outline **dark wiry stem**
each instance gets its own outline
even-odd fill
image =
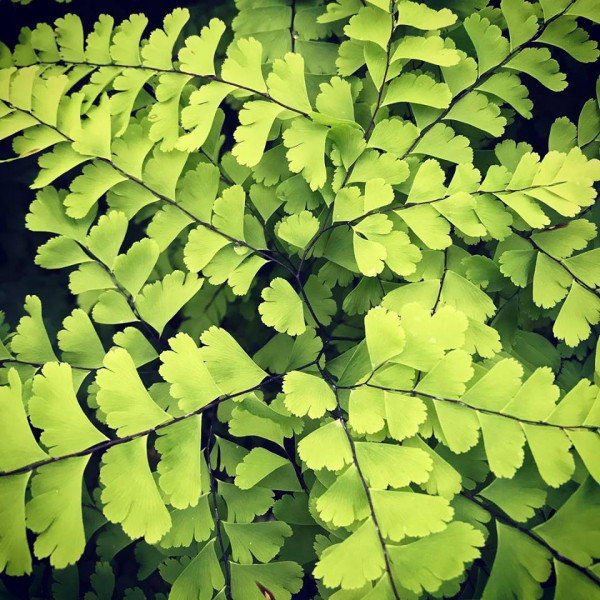
[[[360,466],[356,451],[355,443],[348,429],[346,421],[340,404],[337,386],[327,377],[326,373],[322,372],[322,374],[326,379],[333,390],[336,400],[336,416],[342,427],[349,444],[351,451],[353,462],[358,474],[369,506],[370,516],[379,540],[385,564],[385,569],[390,585],[391,590],[394,596],[395,600],[401,600],[393,577],[391,561],[387,548],[376,514],[370,490],[365,477]]]
[[[109,165],[127,179],[137,184],[162,201],[177,208],[196,224],[210,230],[237,245],[245,247],[266,260],[276,263],[292,275],[298,287],[301,296],[320,332],[325,332],[325,328],[318,318],[316,312],[311,304],[299,278],[299,271],[295,272],[292,266],[280,261],[264,251],[256,248],[244,241],[235,238],[221,231],[213,225],[202,220],[172,199],[150,188],[144,181],[125,171],[109,159],[99,157],[95,158]],[[7,102],[10,107],[30,115],[40,123],[52,129],[62,136],[65,140],[71,143],[75,141],[57,128],[42,121],[32,113],[21,109]],[[127,293],[125,297],[130,307],[140,322],[145,323],[141,318],[134,303]],[[121,289],[112,272],[103,265],[119,290]],[[101,263],[94,257],[97,262]]]
[[[414,389],[405,389],[383,386],[370,383],[368,379],[365,383],[357,384],[350,386],[339,386],[339,389],[355,389],[364,386],[386,391],[421,397],[441,402],[456,404],[477,412],[491,415],[519,422],[524,424],[562,429],[563,430],[582,430],[596,432],[600,429],[600,426],[582,425],[565,425],[557,424],[545,421],[538,421],[519,417],[511,414],[484,408],[474,406],[458,399],[443,397],[418,391]]]
[[[160,200],[177,208],[199,226],[212,231],[231,242],[239,246],[245,247],[253,252],[269,261],[275,262],[287,270],[290,270],[285,264],[281,263],[266,252],[256,248],[244,241],[236,238],[220,230],[213,225],[202,220],[197,217],[174,200],[152,189],[142,180],[128,173],[119,167],[112,161],[108,159],[98,158],[100,160],[107,163],[122,175],[128,179],[136,183],[151,193]]]
[[[10,470],[6,471],[0,471],[0,477],[14,475],[29,472],[46,465],[76,457],[89,455],[94,453],[103,451],[113,446],[123,444],[138,438],[143,437],[169,426],[197,415],[202,414],[216,407],[224,401],[248,394],[259,389],[264,386],[276,381],[281,381],[286,373],[282,374],[270,375],[258,384],[245,390],[217,398],[197,410],[172,418],[153,427],[121,438],[112,439],[95,445],[73,453],[59,456],[51,457]],[[311,367],[319,361],[322,355],[321,351],[317,358],[295,369],[301,371]]]
[[[222,522],[218,506],[217,480],[211,462],[211,445],[214,439],[213,432],[213,425],[216,418],[216,406],[211,408],[211,417],[209,421],[207,436],[204,449],[205,459],[208,471],[210,483],[210,491],[213,505],[215,528],[216,537],[221,551],[221,559],[224,568],[225,582],[224,592],[227,600],[232,600],[231,593],[231,577],[229,555],[228,550],[224,542],[221,527]]]
[[[391,27],[390,37],[387,44],[386,53],[386,63],[381,85],[378,91],[378,97],[370,120],[364,134],[365,141],[367,142],[370,138],[377,115],[381,107],[382,100],[390,65],[391,53],[392,36],[394,29],[394,19],[395,15],[394,8],[394,3],[390,1]],[[300,277],[303,265],[308,255],[313,248],[324,233],[328,230],[327,223],[333,213],[334,206],[335,202],[333,200],[325,215],[322,225],[307,246],[302,255],[296,274]],[[358,157],[349,167],[341,184],[340,189],[344,188],[347,184],[358,161]]]
[[[480,86],[489,79],[502,67],[503,67],[526,47],[539,39],[550,24],[566,13],[576,0],[571,0],[564,9],[541,25],[541,26],[533,37],[516,47],[497,65],[488,70],[483,74],[478,76],[474,83],[463,90],[452,99],[448,107],[437,117],[422,129],[417,137],[401,157],[403,159],[413,152],[417,145],[432,128],[440,122],[445,119],[452,109],[460,100]]]
[[[582,287],[591,293],[597,296],[600,296],[598,289],[587,284],[576,275],[564,262],[564,261],[553,256],[536,243],[534,239],[529,235],[523,234],[513,228],[512,231],[521,238],[526,240],[539,252],[543,254],[559,265]]]
[[[290,266],[293,271],[293,266],[281,247],[276,238],[270,235],[265,221],[259,212],[253,207],[251,203],[247,203],[247,207],[254,217],[259,221],[263,228],[265,234],[269,241],[273,243],[275,253]],[[230,186],[234,186],[235,182],[226,174],[221,165],[217,162],[202,148],[200,148],[200,152],[206,157],[209,162],[219,170],[221,180]]]
[[[302,471],[301,467],[296,459],[296,448],[295,441],[294,437],[284,438],[284,452],[286,456],[292,465],[294,469],[297,478],[305,494],[308,496],[310,495],[310,491],[305,481]]]
[[[364,138],[368,141],[371,135],[375,122],[377,116],[382,104],[385,87],[391,61],[391,56],[392,38],[394,31],[394,20],[395,14],[393,0],[390,4],[389,8],[391,16],[390,30],[390,34],[386,49],[386,59],[384,72],[382,76],[381,86],[379,88],[375,107],[370,120],[365,131]]]
[[[444,249],[443,254],[443,267],[441,276],[439,284],[439,289],[433,306],[431,310],[432,316],[437,310],[442,297],[443,289],[444,284],[447,271],[447,249]]]
[[[159,337],[147,322],[142,318],[136,305],[133,296],[120,284],[113,271],[92,252],[89,248],[78,242],[78,244],[82,251],[105,271],[108,275],[119,294],[123,297],[134,315],[157,345],[160,343]]]
[[[176,417],[174,417],[155,426],[120,438],[112,439],[102,442],[79,451],[63,455],[51,457],[10,470],[6,471],[0,471],[0,477],[15,475],[32,471],[43,466],[72,458],[90,455],[96,452],[104,451],[114,446],[129,442],[135,439],[146,436],[159,430],[189,418],[206,412],[227,400],[250,393],[271,382],[282,379],[283,375],[275,375],[267,378],[258,385],[240,392],[217,398],[206,405],[192,412]]]
[[[30,361],[26,361],[15,358],[2,358],[0,361],[0,365],[6,365],[15,364],[34,367],[38,369],[44,367],[46,363],[34,362]],[[71,369],[86,371],[90,372],[98,370],[103,367],[89,367],[70,365]]]
[[[461,495],[476,504],[487,512],[497,520],[519,531],[545,548],[558,561],[576,570],[598,586],[600,586],[600,578],[592,572],[576,563],[563,555],[550,545],[540,536],[536,533],[524,527],[515,521],[494,505],[484,500],[479,495],[473,495],[464,491],[460,491]]]
[[[109,159],[101,157],[91,157],[95,160],[101,161],[110,166],[125,178],[137,184],[146,190],[158,199],[176,208],[198,225],[210,230],[231,242],[239,246],[245,247],[253,252],[269,261],[275,262],[287,270],[293,272],[288,266],[280,262],[265,251],[256,248],[246,242],[221,231],[213,225],[202,220],[174,200],[149,187],[144,181],[124,170]],[[76,141],[67,135],[56,127],[49,124],[43,121],[30,111],[19,108],[7,101],[3,102],[12,109],[22,112],[29,115],[38,121],[38,123],[50,128],[63,137],[65,141],[72,143]]]
[[[310,118],[309,113],[293,107],[272,97],[269,93],[265,92],[237,83],[229,81],[216,75],[202,74],[195,73],[174,68],[163,68],[149,67],[141,65],[133,65],[110,63],[102,64],[93,62],[81,61],[66,61],[62,59],[55,61],[39,61],[35,62],[30,65],[19,65],[18,69],[34,65],[63,65],[69,67],[84,66],[88,66],[96,69],[109,67],[127,70],[132,69],[145,71],[157,74],[176,74],[196,78],[204,79],[221,83],[228,85],[235,89],[259,96],[282,107],[305,117]]]
[[[228,185],[231,186],[235,185],[235,183],[222,169],[220,164],[213,159],[204,148],[200,147],[199,152],[214,166],[219,170],[219,175],[221,180]]]
[[[350,227],[358,224],[369,217],[376,214],[384,214],[388,212],[396,211],[396,212],[418,206],[437,203],[447,199],[451,196],[447,194],[443,196],[422,202],[411,202],[395,203],[385,207],[382,207],[371,210],[351,220],[341,220],[323,228],[320,233],[321,236],[331,230],[342,226],[346,226]],[[510,190],[478,190],[469,193],[472,196],[477,196],[490,194],[493,195],[523,192],[539,189],[546,189],[563,185],[569,182],[563,181],[548,184],[536,185]],[[312,239],[310,246],[306,253],[312,249],[319,239]],[[535,230],[539,232],[544,230]]]
[[[291,7],[290,5],[291,13],[290,24],[289,28],[291,48],[291,52],[295,52],[296,39],[297,35],[295,31],[296,4],[296,0],[291,0]]]

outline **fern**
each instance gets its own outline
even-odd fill
[[[600,270],[594,183],[600,179],[598,97],[585,101],[577,124],[563,117],[552,125],[545,154],[509,133],[536,112],[527,87],[540,85],[555,93],[568,86],[558,60],[566,53],[581,63],[595,63],[599,50],[585,29],[600,16],[591,0],[502,0],[499,8],[478,2],[237,0],[231,24],[215,18],[202,26],[182,7],[165,16],[163,27],[147,33],[148,18],[139,13],[120,23],[103,14],[88,33],[74,13],[23,31],[15,49],[0,48],[0,138],[12,141],[10,161],[38,155],[27,230],[47,234],[35,260],[44,269],[68,269],[70,291],[77,304],[55,336],[48,333],[39,297],[28,295],[18,327],[0,329],[0,568],[10,577],[34,573],[31,596],[192,600],[463,598],[594,598],[599,596],[600,370],[596,347],[600,310]],[[115,557],[132,545],[139,570],[134,576]]]

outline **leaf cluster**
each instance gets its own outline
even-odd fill
[[[583,104],[577,124],[563,117],[552,124],[544,153],[511,134],[536,113],[528,88],[560,92],[568,85],[559,58],[594,64],[600,52],[587,30],[600,19],[594,0],[415,1],[411,0],[236,0],[235,18],[201,23],[183,7],[165,15],[163,26],[147,33],[148,17],[137,13],[120,23],[103,14],[88,33],[75,13],[23,30],[15,48],[0,46],[0,136],[13,150],[5,162],[36,156],[37,167],[26,228],[46,235],[34,262],[43,269],[69,271],[69,291],[77,303],[55,336],[48,333],[39,297],[29,295],[17,328],[0,327],[0,569],[8,576],[0,589],[10,597],[14,576],[29,575],[29,598],[244,600],[318,598],[324,600],[407,600],[415,598],[586,599],[600,597],[600,369],[597,335],[600,318],[600,255],[595,183],[600,179],[600,90]]]

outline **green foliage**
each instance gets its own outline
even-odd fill
[[[557,58],[594,63],[599,54],[585,27],[600,20],[593,0],[502,0],[496,8],[484,0],[431,2],[359,0],[236,0],[235,17],[201,22],[182,7],[165,16],[163,27],[147,33],[148,18],[138,13],[119,24],[103,14],[88,34],[75,14],[22,31],[16,48],[0,47],[0,138],[13,146],[10,161],[38,155],[27,230],[46,234],[35,260],[44,269],[67,269],[75,305],[56,336],[48,334],[39,297],[30,295],[16,330],[0,327],[0,567],[9,577],[29,575],[30,597],[151,598],[186,600],[485,598],[600,598],[600,365],[597,336],[600,319],[600,258],[595,182],[600,180],[600,93],[584,103],[577,124],[564,117],[553,122],[544,150],[512,135],[536,113],[528,88],[559,92],[568,85]]]

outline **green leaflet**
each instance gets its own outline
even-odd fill
[[[261,431],[261,436],[285,447],[285,438],[290,438],[296,433],[302,430],[303,426],[302,421],[298,418],[293,416],[284,404],[281,395],[277,398],[268,407],[264,401],[252,396],[247,396],[232,412],[229,424],[230,431],[238,437],[253,436],[257,431]]]
[[[300,214],[287,217],[280,222],[277,234],[281,239],[303,250],[309,243],[318,230],[319,224],[316,218],[308,211],[302,211]]]
[[[20,575],[31,572],[32,566],[32,560],[26,534],[25,521],[25,491],[29,478],[29,473],[24,474],[4,479],[0,485],[0,497],[2,501],[2,509],[0,513],[3,518],[2,536],[3,542],[0,557],[3,571],[10,575]]]
[[[484,593],[484,598],[499,598],[508,593],[521,594],[528,594],[534,597],[539,596],[540,592],[539,584],[545,581],[550,574],[549,554],[546,550],[524,535],[498,523],[498,554],[491,574]],[[508,571],[510,578],[505,576]]]
[[[175,509],[171,511],[172,527],[162,539],[160,543],[162,547],[168,548],[172,547],[189,546],[193,540],[199,542],[206,541],[209,537],[214,525],[213,521],[210,517],[210,509],[208,492],[199,497],[198,503],[194,506],[183,509]]]
[[[577,564],[584,566],[591,564],[597,552],[592,542],[596,530],[594,524],[590,529],[589,525],[594,522],[595,505],[592,499],[598,492],[598,484],[589,478],[583,482],[572,496],[551,519],[537,527],[536,531],[546,540],[552,540],[553,546],[559,548]],[[567,532],[565,525],[569,521],[571,529]]]
[[[371,364],[373,369],[379,368],[383,364],[403,351],[405,340],[405,336],[400,324],[400,320],[396,314],[390,311],[389,312],[382,308],[377,308],[370,311],[365,318],[365,333]],[[385,338],[387,343],[382,343]]]
[[[307,415],[312,418],[318,418],[324,415],[326,411],[330,411],[334,409],[336,405],[335,396],[325,381],[318,376],[296,371],[292,371],[285,376],[283,386],[283,391],[286,396],[285,402],[286,406],[291,412],[297,416],[302,416]]]
[[[284,542],[284,538],[292,534],[291,528],[285,523],[271,522],[245,524],[243,523],[225,523],[224,527],[232,544],[232,558],[241,564],[252,564],[252,556],[264,563],[269,562],[279,551]]]
[[[215,540],[211,540],[204,547],[193,559],[184,562],[178,566],[179,574],[172,582],[173,586],[170,594],[175,597],[186,598],[190,598],[211,599],[214,590],[218,590],[224,585],[224,580],[215,551],[214,546]]]
[[[255,101],[246,103],[243,110],[240,114],[241,127],[237,129],[235,135],[237,144],[234,148],[233,153],[239,163],[251,167],[255,166],[262,158],[269,135],[276,119],[282,111],[282,106],[264,101]]]
[[[25,520],[25,491],[31,473],[24,474],[3,478],[0,488],[2,502],[0,511],[3,517],[2,521],[0,558],[3,569],[14,576],[30,572],[32,567],[31,556],[26,537]],[[21,395],[21,382],[15,370],[9,372],[9,386],[2,387],[2,415],[3,433],[1,468],[7,471],[17,468],[30,461],[38,461],[46,459],[46,453],[38,446],[28,425]],[[13,455],[8,449],[16,450]]]
[[[452,518],[452,510],[443,498],[431,496],[423,497],[413,493],[384,491],[373,492],[374,506],[382,528],[384,536],[396,542],[407,536],[414,537],[422,537],[430,533],[444,530],[446,522]],[[413,520],[415,511],[419,516],[418,522]]]
[[[302,585],[301,576],[301,570],[297,563],[285,561],[262,565],[258,564],[250,565],[243,565],[232,562],[232,588],[234,596],[251,600],[262,600],[264,593],[260,587],[255,584],[258,580],[263,587],[284,600],[289,600],[295,592],[299,591]]]
[[[200,352],[201,356],[213,378],[224,394],[238,394],[247,389],[251,389],[258,386],[265,376],[265,372],[256,365],[228,332],[220,328],[212,327],[202,334],[201,340],[204,345]]]
[[[306,327],[303,314],[302,301],[298,295],[287,281],[278,277],[270,283],[272,284],[261,293],[264,301],[259,307],[259,311],[264,322],[278,331],[287,333],[294,336],[304,333]]]
[[[77,367],[97,368],[101,366],[105,353],[104,348],[88,315],[82,309],[75,309],[63,322],[64,329],[57,334],[58,344],[63,353],[63,360],[68,363]]]
[[[322,578],[325,585],[332,588],[337,587],[344,589],[355,589],[363,586],[365,582],[376,580],[382,575],[384,567],[384,561],[379,549],[376,531],[371,521],[367,520],[357,531],[340,543],[325,548],[315,569],[316,576]],[[363,556],[363,549],[367,551]]]
[[[96,378],[96,382],[99,388],[97,399],[99,407],[106,416],[108,424],[119,432],[122,437],[146,429],[151,428],[162,422],[168,420],[168,414],[159,407],[149,394],[140,379],[132,359],[126,350],[119,348],[114,348],[104,359],[104,368],[98,371]]]
[[[170,340],[171,351],[164,351],[161,355],[162,364],[160,371],[163,378],[171,384],[170,393],[174,398],[178,399],[178,405],[181,410],[188,412],[201,407],[220,395],[221,391],[214,381],[205,363],[202,359],[202,352],[188,335],[180,334]]]
[[[295,119],[283,135],[283,141],[288,150],[287,155],[290,170],[296,173],[300,172],[313,190],[324,187],[327,175],[324,158],[326,139],[329,131],[327,127],[305,119]]]
[[[31,202],[25,225],[39,246],[34,264],[51,272],[31,282],[18,235],[2,238],[9,262],[0,315],[0,572],[0,596],[22,591],[39,598],[199,600],[473,598],[595,598],[600,588],[597,539],[600,432],[599,367],[600,280],[596,183],[600,180],[600,85],[594,81],[598,49],[589,27],[600,19],[593,0],[561,0],[429,3],[416,0],[236,0],[213,6],[200,0],[159,17],[136,14],[124,20],[58,9],[56,21],[23,28],[13,49],[0,43],[0,163],[27,159],[25,170],[2,164],[10,197],[4,212]],[[559,99],[540,96],[538,84],[552,93],[568,89]],[[547,122],[559,105],[572,117]],[[20,321],[13,308],[27,292]]]
[[[37,296],[27,296],[25,303],[25,309],[29,315],[22,318],[17,329],[16,335],[12,342],[11,347],[13,352],[19,360],[29,361],[39,363],[57,360],[51,345],[43,322],[41,302]]]
[[[281,490],[300,491],[300,486],[291,463],[286,459],[262,448],[256,448],[249,452],[237,466],[235,482],[236,486],[243,490],[250,489],[258,485],[269,488]]]
[[[191,274],[185,274],[180,271],[174,271],[166,276],[160,281],[147,285],[143,288],[136,303],[141,317],[153,327],[160,334],[169,320],[196,294],[204,281]]]
[[[212,19],[208,25],[202,29],[199,36],[191,36],[186,39],[185,48],[180,50],[178,57],[181,62],[181,70],[198,74],[209,75],[214,74],[213,60],[221,35],[225,32],[225,27],[223,22],[217,19]]]
[[[197,504],[203,491],[203,478],[204,460],[200,449],[202,419],[199,417],[179,422],[160,430],[155,446],[161,457],[157,470],[159,474],[159,486],[169,499],[169,503],[176,508],[183,509]]]
[[[82,410],[77,400],[73,386],[71,367],[66,363],[47,363],[39,375],[34,378],[32,389],[33,394],[29,403],[29,411],[32,424],[43,431],[40,438],[44,445],[48,448],[51,455],[56,456],[71,454],[107,440],[89,421]],[[66,431],[63,427],[68,423]]]
[[[81,503],[82,477],[89,458],[85,456],[71,459],[42,468],[34,477],[31,486],[32,498],[26,505],[27,524],[30,529],[38,534],[33,550],[38,558],[49,557],[51,565],[61,568],[76,561],[84,550],[85,544],[85,537]]]
[[[8,376],[8,386],[1,387],[3,399],[2,410],[4,414],[3,425],[4,436],[3,440],[2,467],[3,471],[9,471],[29,463],[46,459],[46,454],[38,445],[29,427],[22,399],[22,387],[20,379],[16,371],[11,369]],[[7,450],[12,447],[20,451],[12,455]]]
[[[400,573],[398,577],[401,586],[418,594],[423,588],[434,590],[439,588],[442,581],[449,580],[458,575],[462,570],[464,563],[470,561],[479,554],[477,547],[482,546],[484,541],[481,533],[465,523],[456,520],[448,526],[443,532],[434,534],[405,546],[393,547],[391,551],[392,559],[396,561],[399,566]],[[455,552],[447,555],[437,563],[434,569],[426,571],[420,568],[418,563],[419,547],[422,552],[425,547],[431,553],[450,539],[456,539]]]

